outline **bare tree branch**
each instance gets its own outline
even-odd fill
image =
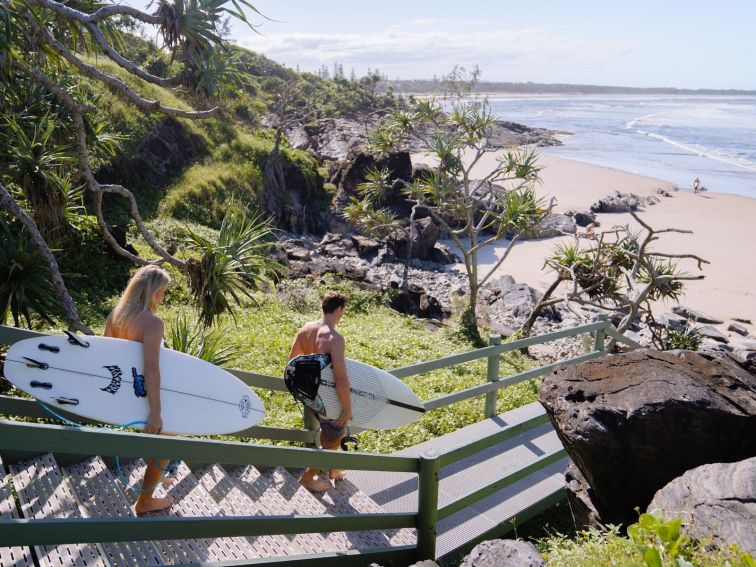
[[[62,277],[56,260],[33,220],[15,201],[5,187],[0,182],[0,208],[6,209],[13,215],[20,220],[29,233],[37,248],[50,269],[53,285],[65,311],[70,330],[77,330],[89,334],[94,334],[81,320],[79,315]]]

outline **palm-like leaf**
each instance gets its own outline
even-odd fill
[[[187,262],[190,285],[201,320],[206,326],[212,325],[219,314],[227,312],[233,316],[233,305],[240,305],[244,297],[253,300],[251,292],[269,281],[274,271],[279,265],[268,257],[273,229],[269,222],[259,216],[251,217],[230,207],[223,220],[217,242],[212,242],[191,229],[184,229],[185,241],[188,249],[199,253],[199,259],[192,259]]]
[[[49,269],[25,230],[15,231],[0,217],[0,323],[5,323],[9,314],[17,327],[24,318],[28,326],[32,325],[32,311],[46,321],[52,323],[51,316],[57,311],[57,297],[51,281]]]
[[[191,324],[186,314],[181,312],[169,325],[169,331],[168,342],[171,349],[191,355],[221,367],[227,365],[235,359],[232,346],[223,346],[224,334],[221,329],[211,330],[204,330]]]

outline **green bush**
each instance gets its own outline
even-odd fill
[[[753,567],[756,563],[750,555],[735,546],[717,546],[709,539],[701,541],[693,540],[683,535],[681,529],[682,523],[680,519],[666,519],[658,512],[650,514],[641,514],[638,522],[628,527],[629,537],[623,537],[617,526],[610,526],[605,532],[594,529],[580,532],[572,539],[559,534],[540,540],[539,546],[549,566],[558,567],[717,567],[723,566],[738,567]]]

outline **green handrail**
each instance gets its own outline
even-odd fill
[[[53,452],[61,455],[81,457],[97,454],[104,456],[181,458],[196,463],[216,462],[233,465],[339,468],[419,473],[418,514],[372,514],[337,516],[251,517],[112,519],[14,520],[0,521],[0,545],[30,545],[87,542],[255,535],[417,527],[418,541],[415,556],[419,559],[435,559],[437,522],[565,456],[564,449],[554,451],[438,509],[438,488],[440,469],[523,432],[547,423],[549,418],[544,414],[514,424],[467,445],[452,449],[440,455],[424,455],[419,458],[323,451],[184,438],[170,438],[91,428],[78,429],[54,425],[0,421],[0,450],[27,453]],[[482,358],[489,358],[488,383],[427,401],[425,409],[432,410],[486,393],[490,414],[497,390],[542,375],[559,366],[578,363],[605,355],[603,341],[606,335],[636,347],[641,347],[615,331],[608,320],[602,319],[593,323],[502,344],[493,343],[488,347],[394,369],[391,373],[401,378]],[[593,352],[503,378],[496,378],[499,355],[533,345],[593,331],[597,332]],[[245,435],[312,443],[312,431],[269,427],[255,427],[240,433]],[[46,417],[40,408],[30,400],[0,395],[0,413]],[[276,391],[286,391],[283,380],[278,377],[235,369],[227,369],[249,385]],[[0,345],[43,334],[0,325]]]
[[[592,352],[533,369],[491,382],[487,382],[483,384],[469,388],[430,400],[424,403],[427,412],[456,403],[460,401],[495,391],[511,385],[543,375],[561,366],[578,364],[599,357],[604,356],[605,351],[592,351]]]
[[[415,528],[417,515],[412,513],[370,513],[357,516],[349,514],[335,515],[231,516],[199,517],[88,518],[28,519],[0,520],[0,546],[39,545],[56,545],[68,543],[94,543],[98,542],[227,537],[339,531]]]
[[[132,458],[140,457],[178,459],[198,463],[217,463],[241,466],[246,465],[256,465],[270,467],[281,466],[291,468],[318,467],[325,469],[342,467],[357,470],[375,470],[416,473],[418,469],[417,458],[396,456],[259,445],[241,442],[219,441],[192,438],[153,436],[139,433],[92,428],[77,428],[64,426],[0,420],[0,449],[11,451],[45,453],[49,452],[70,455],[90,456],[94,454],[111,457]]]

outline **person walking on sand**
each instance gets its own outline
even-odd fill
[[[337,420],[326,419],[311,409],[319,422],[321,430],[320,441],[322,449],[337,450],[346,433],[346,427],[352,418],[349,380],[347,375],[345,353],[345,338],[335,330],[342,318],[346,307],[346,297],[338,292],[327,292],[322,300],[322,319],[306,324],[298,331],[289,355],[289,360],[305,355],[309,355],[320,362],[321,368],[332,364],[336,392],[342,406],[342,413]],[[301,485],[314,492],[323,492],[332,487],[330,480],[339,481],[345,478],[344,470],[330,469],[328,481],[320,478],[320,470],[316,468],[307,468],[299,479]],[[296,362],[293,371],[297,371]]]
[[[693,182],[693,187],[694,193],[698,193],[700,189],[700,181],[698,177],[697,176]]]
[[[143,346],[144,366],[144,375],[149,407],[149,412],[143,432],[149,434],[161,434],[162,428],[160,390],[160,373],[159,358],[163,339],[164,323],[156,314],[157,308],[163,299],[170,282],[170,276],[164,269],[153,264],[139,268],[133,275],[115,309],[111,312],[106,321],[104,336],[141,342]],[[152,459],[147,466],[140,495],[135,505],[136,515],[163,510],[172,506],[172,498],[153,498],[153,492],[169,462]]]

